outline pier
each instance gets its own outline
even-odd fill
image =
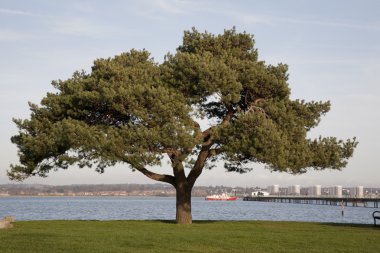
[[[251,201],[274,202],[284,203],[307,204],[323,205],[346,206],[351,206],[356,207],[360,206],[367,207],[379,208],[380,197],[372,198],[374,197],[344,197],[322,196],[247,196],[243,198],[243,201]]]

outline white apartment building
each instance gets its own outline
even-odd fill
[[[330,196],[337,197],[342,197],[342,186],[339,185],[335,186],[329,187],[328,191],[328,195]]]
[[[289,186],[288,189],[288,195],[300,195],[300,185],[291,185],[293,186]]]
[[[279,193],[279,185],[270,185],[272,186],[268,186],[267,189],[270,195],[278,195]]]
[[[321,185],[315,185],[310,187],[309,187],[308,191],[308,195],[311,196],[321,196]]]
[[[349,188],[349,195],[353,197],[359,197],[359,198],[364,196],[364,187],[362,186],[355,186],[357,187]]]

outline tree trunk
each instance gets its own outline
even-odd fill
[[[179,224],[190,224],[192,223],[191,204],[191,193],[192,187],[190,187],[185,183],[181,183],[176,186],[176,223]]]

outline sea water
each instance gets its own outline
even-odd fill
[[[15,197],[0,197],[0,218],[6,216],[10,215],[16,218],[16,220],[175,220],[175,198],[167,197],[113,197],[109,196],[95,197],[90,196],[82,197],[25,197],[17,196]],[[373,224],[372,212],[378,209],[365,207],[344,207],[342,216],[342,208],[338,206],[303,204],[245,201],[241,199],[234,201],[207,201],[202,198],[192,198],[192,212],[194,220],[256,220],[289,221],[323,222],[369,224]]]

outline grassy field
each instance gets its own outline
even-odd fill
[[[7,230],[0,230],[0,253],[16,252],[25,253],[31,252],[46,253],[68,252],[72,253],[81,252],[98,253],[115,252],[208,252],[240,252],[258,252],[262,253],[269,252],[325,252],[380,252],[380,227],[375,227],[368,225],[352,225],[313,223],[256,221],[248,222],[244,221],[236,222],[214,221],[196,222],[191,225],[177,225],[170,222],[160,221],[27,221],[14,223],[14,228]]]

